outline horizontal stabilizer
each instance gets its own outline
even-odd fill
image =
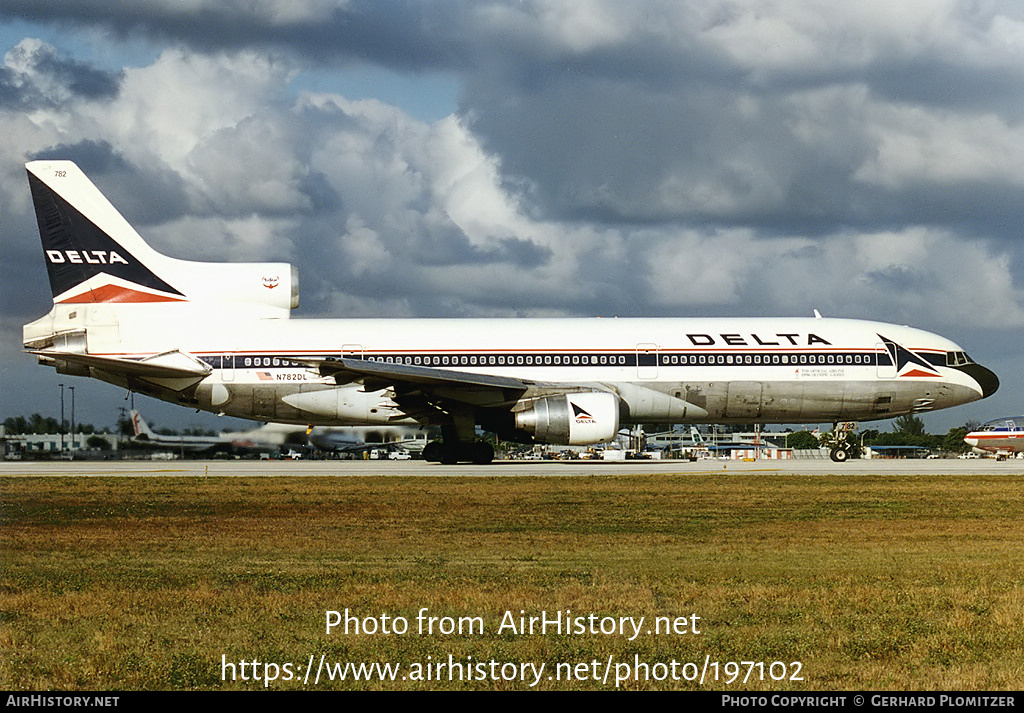
[[[30,352],[40,357],[78,364],[115,374],[143,378],[181,378],[194,377],[198,380],[208,375],[212,370],[210,366],[186,353],[176,350],[166,352],[139,360],[135,360],[118,357],[97,356],[83,353],[46,349]]]

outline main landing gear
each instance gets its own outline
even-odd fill
[[[464,412],[453,412],[451,423],[442,427],[442,440],[429,442],[423,450],[424,460],[449,465],[465,462],[477,464],[487,464],[492,462],[494,457],[493,447],[487,442],[476,438],[472,415]]]
[[[432,441],[425,446],[423,452],[424,461],[437,462],[447,465],[453,465],[460,462],[468,462],[476,464],[487,464],[493,461],[494,453],[492,446],[485,441],[480,440],[468,443],[459,441],[452,442],[442,441]]]

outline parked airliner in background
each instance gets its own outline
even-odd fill
[[[414,426],[377,426],[315,427],[308,433],[307,442],[319,451],[354,454],[377,450],[419,453],[428,445],[428,435],[437,430]]]
[[[948,339],[918,329],[877,322],[822,318],[690,319],[289,319],[290,310],[298,305],[298,278],[292,265],[277,263],[220,264],[178,260],[155,252],[135,231],[74,163],[37,160],[26,165],[54,302],[50,314],[23,327],[25,347],[60,373],[92,377],[181,405],[244,418],[313,425],[435,425],[443,436],[423,449],[426,460],[491,462],[494,450],[474,435],[478,426],[510,441],[584,445],[610,441],[621,427],[639,423],[815,423],[881,419],[959,405],[988,396],[998,388],[998,379]],[[844,461],[850,450],[837,446],[832,457]]]
[[[152,447],[181,449],[191,452],[201,452],[221,449],[230,450],[231,440],[223,436],[165,435],[155,433],[150,427],[138,411],[133,409],[130,413],[133,432],[132,440],[140,444]]]
[[[965,442],[978,449],[995,453],[999,457],[1015,457],[1017,453],[1024,451],[1024,415],[1015,417],[1006,417],[987,422],[965,436]]]
[[[192,452],[216,451],[272,452],[306,447],[327,452],[355,453],[384,447],[420,451],[427,441],[425,429],[406,426],[326,427],[307,428],[296,424],[270,423],[246,431],[224,432],[212,436],[164,435],[154,432],[137,410],[132,409],[130,413],[133,429],[133,440],[140,444],[163,448],[179,449]]]

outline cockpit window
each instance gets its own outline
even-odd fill
[[[973,363],[973,361],[965,352],[959,351],[950,351],[946,353],[946,365],[952,367],[962,366]]]
[[[987,432],[1015,431],[1019,430],[1017,425],[1013,419],[1001,419],[984,424],[980,427],[980,431]]]

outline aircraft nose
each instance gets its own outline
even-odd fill
[[[981,392],[981,398],[985,398],[993,394],[998,390],[1000,383],[998,378],[993,371],[976,363],[970,363],[955,367],[955,368],[971,377],[976,383]]]
[[[999,380],[994,372],[978,364],[973,364],[968,367],[967,373],[977,381],[982,392],[982,398],[986,398],[996,392],[999,387]]]

